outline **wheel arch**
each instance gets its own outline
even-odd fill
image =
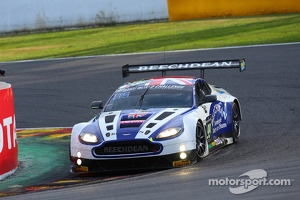
[[[234,99],[233,103],[235,103],[238,107],[239,114],[240,118],[241,121],[242,119],[242,113],[240,103],[238,99]]]
[[[189,131],[194,133],[196,129],[197,123],[199,121],[206,131],[206,118],[210,115],[204,112],[206,111],[200,109],[195,112],[194,112],[190,115],[188,115],[183,118],[184,128],[188,130]]]

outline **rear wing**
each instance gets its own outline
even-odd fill
[[[235,68],[239,68],[241,72],[246,70],[246,66],[245,59],[239,59],[237,60],[231,60],[209,61],[188,62],[178,63],[168,63],[158,64],[136,65],[124,65],[122,68],[122,74],[123,78],[128,76],[132,73],[138,73],[153,72],[160,71],[162,72],[162,76],[166,76],[166,71],[187,70],[192,70],[199,69],[201,78],[204,78],[204,70],[207,69],[222,69]]]

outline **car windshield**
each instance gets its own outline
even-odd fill
[[[192,86],[163,85],[163,86],[132,87],[119,89],[113,94],[113,95],[110,99],[105,108],[106,112],[118,110],[138,109],[161,108],[167,108],[190,107],[193,105],[193,97]]]

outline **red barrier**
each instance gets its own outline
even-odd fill
[[[0,180],[3,179],[13,173],[17,169],[18,165],[18,148],[15,121],[14,105],[13,94],[12,90],[11,85],[0,81]]]

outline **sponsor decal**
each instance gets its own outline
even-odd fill
[[[108,132],[104,135],[107,137],[108,137],[116,135],[116,133],[112,132],[113,133]]]
[[[114,100],[123,98],[127,98],[130,91],[141,90],[152,89],[169,90],[183,90],[188,86],[180,85],[175,85],[169,84],[171,85],[149,85],[133,87],[124,87],[117,89],[116,93],[113,99]]]
[[[214,140],[214,143],[217,145],[222,144],[224,142],[220,139],[222,138],[218,138]]]
[[[131,121],[146,120],[150,115],[151,117],[151,113],[145,112],[138,112],[136,113],[130,113],[127,115],[122,116],[121,121],[129,121],[133,120]]]
[[[126,121],[120,121],[121,126],[122,125],[127,124],[141,124],[146,120],[128,120]]]
[[[196,63],[192,63],[174,64],[168,64],[156,65],[140,66],[138,67],[138,71],[142,72],[143,71],[163,70],[167,70],[184,69],[195,69],[207,67],[212,67],[210,68],[219,67],[226,67],[231,66],[233,62],[231,61],[227,62],[210,62]]]
[[[192,163],[188,160],[189,161],[185,161],[179,160],[181,161],[173,161],[173,167],[181,167],[186,166],[191,164]]]
[[[103,152],[107,154],[122,154],[139,153],[148,152],[149,150],[149,149],[148,145],[135,145],[133,146],[126,146],[110,147],[105,147],[103,148]]]
[[[13,119],[15,119],[15,117],[13,116],[9,116],[11,117],[4,118],[2,122],[0,120],[0,153],[4,152],[4,150],[11,150],[12,148],[16,148],[17,144],[17,138],[15,130],[15,123]],[[5,138],[6,140],[3,139]],[[5,147],[6,149],[3,148]]]
[[[127,120],[125,121],[120,121],[120,128],[127,128],[134,127],[138,127],[142,124],[143,124],[145,120]]]
[[[0,180],[4,179],[10,174],[14,172],[18,165],[18,147],[16,129],[15,116],[13,98],[13,94],[11,86],[8,84],[1,83],[0,94]]]
[[[162,78],[158,79],[151,79],[149,83],[148,83],[144,85],[153,86],[164,86],[181,85],[183,86],[188,85],[192,85],[192,79],[190,80],[178,78]]]
[[[218,138],[214,140],[214,141],[210,143],[208,147],[211,148],[218,145],[222,144],[225,142],[220,138],[218,136]]]
[[[144,85],[149,82],[151,81],[149,80],[139,80],[141,81],[128,82],[124,85],[120,87],[119,88],[119,89],[123,89],[136,86],[140,85]]]
[[[193,80],[192,79],[174,78],[159,78],[157,79],[150,79],[145,81],[141,81],[130,83],[126,83],[126,85],[124,85],[118,88],[115,95],[114,94],[113,100],[124,98],[128,98],[130,94],[130,91],[141,90],[151,89],[170,90],[182,90],[186,89],[186,87],[190,88],[192,85]]]
[[[224,94],[225,92],[221,90],[217,89],[215,90],[220,94]]]
[[[131,141],[113,142],[109,142],[105,144],[101,147],[98,147],[94,149],[94,153],[97,155],[116,155],[135,154],[145,153],[150,154],[155,154],[159,153],[162,149],[162,145],[157,143],[150,143],[149,140],[138,141],[134,140],[136,141]]]
[[[240,68],[240,71],[244,71],[246,67],[244,58],[240,60],[230,60],[208,61],[197,61],[193,62],[175,63],[150,64],[142,65],[124,65],[122,68],[122,73],[123,77],[127,76],[131,73],[138,73],[154,71],[160,71],[164,72],[168,71],[177,70],[204,69],[210,69],[231,68]]]
[[[89,171],[87,166],[77,166],[76,168],[75,166],[75,171],[84,172],[88,172]]]
[[[221,129],[227,128],[227,120],[228,114],[224,108],[224,103],[220,102],[213,106],[212,115],[212,134],[214,134],[220,130]]]
[[[122,128],[131,127],[137,127],[144,123],[146,119],[150,116],[151,116],[151,113],[143,112],[139,112],[137,113],[131,113],[127,115],[122,116],[120,123],[120,127]]]
[[[128,114],[128,119],[137,119],[142,118],[147,115],[149,114],[147,113],[132,113]]]
[[[216,145],[215,142],[213,142],[209,144],[208,147],[209,148],[211,148],[215,146]]]
[[[211,140],[210,139],[212,135],[212,124],[210,122],[206,125],[207,135],[207,140]]]

